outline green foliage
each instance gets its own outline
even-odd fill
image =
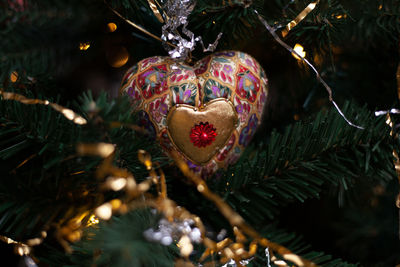
[[[70,259],[72,263],[67,266],[89,266],[93,263],[100,266],[141,266],[168,267],[173,266],[174,259],[179,253],[176,247],[172,245],[168,247],[154,242],[150,242],[143,237],[143,232],[148,229],[156,227],[161,216],[153,214],[151,211],[147,210],[136,210],[120,217],[115,217],[109,222],[100,224],[98,228],[91,229],[86,233],[87,237],[81,242],[74,245],[75,252]]]
[[[360,130],[347,124],[339,114],[333,108],[328,112],[321,112],[316,116],[314,121],[299,122],[287,127],[283,133],[273,132],[266,143],[248,150],[238,163],[220,179],[215,188],[223,194],[230,205],[243,214],[250,221],[257,224],[266,217],[272,220],[279,211],[283,204],[297,200],[302,202],[311,197],[318,197],[325,184],[330,184],[342,189],[346,190],[354,184],[356,179],[368,179],[383,182],[387,182],[395,177],[391,152],[393,148],[389,134],[390,129],[386,124],[384,118],[377,118],[365,108],[354,108],[348,103],[343,110],[345,114],[355,114],[353,121],[364,126],[365,130]]]
[[[337,266],[346,267],[355,267],[359,264],[352,264],[342,260],[343,259],[333,259],[333,257],[322,252],[313,251],[310,245],[305,242],[302,237],[295,234],[291,233],[286,230],[279,229],[276,224],[271,224],[263,228],[262,234],[268,238],[273,242],[281,244],[289,248],[293,252],[303,257],[312,261],[316,264],[320,266],[331,267]],[[267,266],[268,261],[265,255],[265,250],[259,250],[254,260],[250,266],[254,267],[263,266]],[[272,261],[271,266],[277,266]],[[290,267],[291,262],[286,261]]]
[[[46,106],[38,105],[26,105],[13,101],[0,101],[0,165],[3,172],[0,185],[0,208],[2,215],[0,226],[2,232],[18,239],[32,237],[45,228],[55,222],[66,220],[99,204],[103,198],[98,186],[100,182],[94,176],[94,172],[101,159],[91,157],[77,157],[76,152],[76,146],[80,143],[91,143],[106,142],[115,144],[119,147],[116,161],[134,171],[136,178],[140,180],[147,176],[147,172],[137,159],[137,151],[145,146],[156,159],[161,157],[160,150],[150,141],[145,138],[139,138],[129,127],[110,127],[111,122],[132,123],[136,119],[131,114],[129,102],[126,98],[109,101],[103,93],[95,103],[89,93],[82,98],[84,102],[82,111],[92,118],[87,125],[79,126],[66,119],[63,115]]]
[[[0,46],[0,80],[5,80],[12,71],[16,71],[20,74],[20,79],[25,80],[29,77],[37,78],[41,75],[55,76],[71,68],[76,68],[80,56],[79,45],[80,42],[94,41],[99,30],[95,26],[102,18],[106,9],[100,1],[87,0],[83,1],[43,1],[39,2],[31,1],[20,1],[25,4],[24,7],[18,5],[14,7],[8,3],[12,1],[3,0],[1,4],[3,11],[0,17],[0,37],[1,41]]]
[[[1,144],[0,153],[0,164],[2,172],[0,191],[2,218],[0,225],[3,233],[9,233],[14,237],[18,237],[35,234],[49,221],[59,214],[59,212],[67,210],[66,203],[70,203],[73,199],[68,198],[67,191],[61,193],[59,189],[63,177],[70,177],[70,173],[82,170],[82,166],[72,159],[64,160],[75,151],[73,145],[79,139],[81,132],[81,127],[75,125],[48,107],[37,105],[25,105],[12,101],[0,101],[0,139]],[[65,180],[63,184],[66,190],[81,191],[82,177],[71,176],[71,179]],[[46,205],[50,209],[43,209]]]
[[[352,27],[351,35],[361,41],[365,43],[366,46],[375,46],[378,39],[380,43],[387,45],[397,40],[400,32],[400,27],[399,23],[400,15],[400,6],[397,0],[378,1],[376,0],[359,0],[351,5],[347,2],[343,1],[343,4],[348,11],[349,9],[349,14],[356,25],[356,27]],[[354,8],[354,6],[363,7],[361,8]]]

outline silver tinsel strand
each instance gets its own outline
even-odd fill
[[[164,0],[162,3],[166,18],[165,19],[166,23],[162,28],[162,34],[161,38],[164,42],[164,47],[169,53],[170,57],[184,62],[188,57],[190,52],[194,50],[197,41],[201,43],[204,52],[212,52],[215,50],[222,33],[220,33],[214,43],[205,48],[201,37],[195,37],[194,33],[187,29],[188,23],[188,17],[193,10],[196,4],[196,0]],[[167,41],[177,46],[173,48],[168,46]],[[186,36],[182,36],[178,29],[178,28],[182,26],[181,32]]]

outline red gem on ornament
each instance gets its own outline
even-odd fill
[[[196,124],[191,130],[190,137],[191,141],[195,146],[200,147],[205,147],[209,145],[214,141],[215,141],[215,137],[217,136],[216,129],[212,127],[214,126],[212,124],[200,122],[200,124]]]

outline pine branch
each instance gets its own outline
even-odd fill
[[[58,251],[53,251],[50,256],[48,252],[51,247],[45,247],[37,253],[43,252],[39,257],[43,262],[50,264],[50,266],[68,266],[72,267],[97,265],[104,266],[166,266],[170,267],[174,266],[174,258],[178,256],[178,249],[175,245],[165,246],[155,242],[151,242],[145,239],[143,232],[150,228],[156,228],[160,219],[160,215],[152,213],[149,209],[141,210],[139,209],[128,213],[119,217],[113,217],[112,221],[102,223],[87,230],[82,240],[74,245],[74,252],[71,256],[63,254]]]
[[[290,126],[282,133],[273,132],[269,138],[268,143],[259,147],[247,150],[247,155],[243,155],[239,163],[217,181],[215,189],[224,194],[228,193],[226,197],[228,202],[255,224],[266,217],[270,219],[274,218],[283,204],[294,201],[304,201],[309,198],[318,197],[325,184],[341,186],[345,189],[352,186],[357,178],[371,179],[376,181],[387,182],[395,177],[391,152],[393,148],[389,134],[390,130],[383,118],[376,118],[365,108],[352,110],[347,104],[343,111],[347,114],[357,114],[356,121],[367,128],[362,131],[350,126],[333,109],[325,114],[321,111],[312,122],[300,122]],[[254,212],[259,216],[251,216]]]
[[[53,223],[66,220],[95,207],[103,200],[103,194],[99,187],[100,181],[96,179],[94,174],[100,162],[100,158],[88,157],[77,157],[76,148],[79,143],[90,143],[107,142],[117,145],[119,154],[116,160],[119,164],[130,168],[138,180],[144,180],[148,173],[137,158],[137,150],[146,149],[153,154],[156,158],[161,156],[160,149],[149,140],[137,136],[132,129],[122,126],[114,127],[111,122],[130,123],[135,121],[127,98],[109,101],[104,93],[96,102],[90,94],[84,96],[83,113],[87,112],[87,116],[92,117],[88,125],[80,126],[74,124],[62,115],[46,106],[34,105],[24,105],[20,103],[11,101],[0,101],[0,165],[3,172],[0,185],[0,197],[1,201],[0,210],[0,231],[17,239],[31,237]]]
[[[278,228],[276,224],[272,224],[267,226],[263,230],[263,234],[272,241],[277,243],[284,244],[295,253],[309,259],[320,266],[331,267],[335,266],[352,267],[358,266],[358,264],[351,264],[346,262],[341,259],[333,259],[331,255],[321,252],[313,251],[310,246],[304,242],[302,237],[297,235]],[[266,266],[267,262],[267,259],[265,255],[265,251],[259,251],[253,262],[254,266]],[[270,266],[275,266],[272,261]],[[292,263],[286,262],[290,265]]]
[[[0,78],[2,81],[9,77],[11,71],[18,71],[21,80],[26,76],[35,77],[45,74],[55,75],[61,72],[65,73],[67,67],[76,66],[80,58],[79,43],[94,40],[99,32],[95,29],[106,9],[102,4],[97,1],[89,0],[83,1],[72,1],[64,2],[42,1],[41,3],[29,2],[23,2],[24,7],[10,8],[9,0],[1,4],[8,7],[0,18],[0,23],[2,27],[0,31],[0,39],[3,40],[0,44]]]

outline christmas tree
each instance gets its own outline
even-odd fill
[[[361,266],[394,266],[400,263],[398,176],[399,169],[398,104],[400,88],[399,46],[400,24],[400,2],[395,0],[314,1],[180,0],[50,1],[9,0],[1,2],[0,97],[0,235],[3,266]],[[176,103],[205,101],[208,107],[218,102],[218,112],[226,107],[233,115],[224,112],[221,118],[208,114],[210,121],[189,125],[186,120],[174,120],[172,113],[180,108],[170,104],[165,112],[144,116],[152,103],[145,101],[152,96],[125,85],[133,80],[140,87],[138,64],[156,64],[168,61],[169,72],[151,65],[158,78],[142,78],[153,95],[168,81],[179,78],[172,69],[196,73],[199,84],[194,85],[200,93],[179,95],[181,89],[164,88]],[[219,57],[238,69],[234,77],[229,68],[204,74],[217,76],[225,82],[208,84],[198,72],[202,63]],[[194,152],[178,140],[182,131],[180,127],[188,127]],[[188,159],[201,159],[208,162],[219,162],[210,171],[203,165],[191,166]],[[248,110],[243,126],[237,126],[239,107]],[[173,150],[167,147],[157,125],[168,126],[167,139]],[[248,98],[247,106],[231,101],[228,97]],[[230,79],[244,82],[228,87]],[[242,149],[235,158],[231,155],[236,147]],[[155,124],[155,116],[169,119]],[[224,137],[219,129],[225,127],[230,130]],[[230,145],[231,136],[241,139]],[[207,107],[202,105],[200,112],[208,113]],[[251,111],[260,124],[250,119]],[[219,152],[202,152],[207,147]],[[152,130],[158,134],[158,138],[151,138]],[[151,122],[153,128],[146,127],[146,120]]]

